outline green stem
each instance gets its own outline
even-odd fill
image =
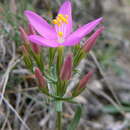
[[[61,112],[57,112],[57,116],[56,125],[56,130],[62,130],[61,119]]]
[[[62,130],[61,122],[62,118],[62,101],[56,101],[55,108],[57,114],[56,125],[56,130]]]

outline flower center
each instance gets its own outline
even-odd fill
[[[56,30],[58,37],[58,41],[59,43],[63,43],[64,41],[64,35],[66,32],[66,24],[68,24],[68,15],[58,14],[59,15],[55,18],[57,19],[53,19],[52,22],[55,26],[56,24]]]

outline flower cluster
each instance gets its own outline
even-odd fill
[[[80,62],[92,48],[96,42],[97,39],[100,35],[104,29],[104,27],[100,26],[86,41],[83,45],[80,45],[80,40],[81,42],[82,38],[91,33],[95,28],[98,25],[102,22],[103,18],[99,18],[84,25],[77,29],[76,31],[72,32],[72,23],[71,6],[71,2],[69,1],[65,1],[60,8],[58,14],[56,18],[52,20],[52,25],[49,25],[46,20],[41,17],[37,14],[29,10],[25,11],[25,15],[29,21],[28,32],[27,34],[21,26],[20,29],[21,36],[24,41],[24,43],[22,47],[23,53],[23,55],[25,63],[32,73],[34,73],[36,78],[37,79],[39,88],[43,93],[52,98],[57,102],[60,101],[72,101],[74,97],[78,96],[85,88],[86,83],[87,83],[91,76],[92,76],[93,72],[88,73],[77,83],[75,87],[71,92],[71,96],[69,97],[63,97],[66,93],[67,87],[75,73],[77,72],[76,69]],[[44,57],[47,59],[45,59],[44,60],[42,48],[43,50],[44,48],[48,48],[48,57]],[[69,52],[67,52],[66,56],[64,56],[66,52],[65,47],[66,46],[73,46],[69,48]],[[61,111],[61,109],[57,109],[57,111]]]

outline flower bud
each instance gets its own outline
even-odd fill
[[[28,44],[30,43],[28,39],[28,36],[23,27],[20,26],[19,28],[20,34],[21,39],[24,40],[25,43]]]
[[[86,84],[91,77],[92,77],[93,71],[92,72],[88,72],[80,81],[79,83],[78,90],[79,90],[85,87]]]
[[[93,73],[94,72],[88,72],[79,82],[76,86],[72,92],[72,96],[75,97],[79,95],[81,93],[83,93],[81,92],[85,89],[85,85],[89,82],[88,81],[91,77]]]
[[[29,25],[28,23],[28,27],[29,35],[32,34],[34,34],[35,36],[36,32],[30,23]]]
[[[66,58],[61,69],[60,74],[60,79],[63,80],[69,80],[71,78],[72,70],[72,53],[69,53]]]
[[[104,29],[104,26],[103,26],[98,29],[97,30],[97,31],[93,33],[85,43],[83,47],[83,50],[87,52],[89,52],[95,44],[97,39],[100,35]]]
[[[36,52],[34,53],[39,54],[41,50],[40,46],[36,44],[31,42],[32,44],[31,45],[33,52]],[[34,34],[35,36],[36,33],[34,29],[31,24],[28,25],[29,35]]]
[[[45,79],[42,74],[42,73],[39,68],[35,68],[35,75],[38,81],[39,86],[41,89],[45,89],[46,87],[46,83]]]

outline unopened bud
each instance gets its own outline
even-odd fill
[[[32,34],[34,34],[35,36],[36,32],[30,23],[29,25],[28,23],[28,27],[29,35]]]
[[[20,26],[19,28],[20,34],[21,39],[27,44],[29,44],[28,36],[23,27]]]
[[[42,51],[41,50],[40,46],[36,44],[31,42],[31,45],[33,52],[36,52],[34,53],[38,54]],[[35,35],[36,33],[34,29],[31,24],[28,25],[29,35]]]
[[[72,70],[72,55],[73,54],[69,53],[66,58],[61,69],[60,74],[60,79],[63,80],[69,80],[71,78]]]
[[[43,89],[44,88],[46,88],[46,83],[45,79],[42,74],[42,73],[39,68],[35,68],[35,75],[38,81],[39,87]]]
[[[103,26],[98,29],[97,30],[97,31],[93,33],[85,43],[83,47],[83,50],[87,52],[89,52],[95,44],[97,39],[103,31],[104,30],[104,26]]]
[[[92,77],[93,71],[91,72],[89,72],[80,80],[78,88],[79,90],[85,87],[85,86],[91,77]]]
[[[81,93],[82,93],[85,88],[85,86],[88,82],[88,81],[91,77],[93,73],[94,72],[88,72],[79,82],[76,86],[72,92],[72,96],[75,97],[79,95]]]

